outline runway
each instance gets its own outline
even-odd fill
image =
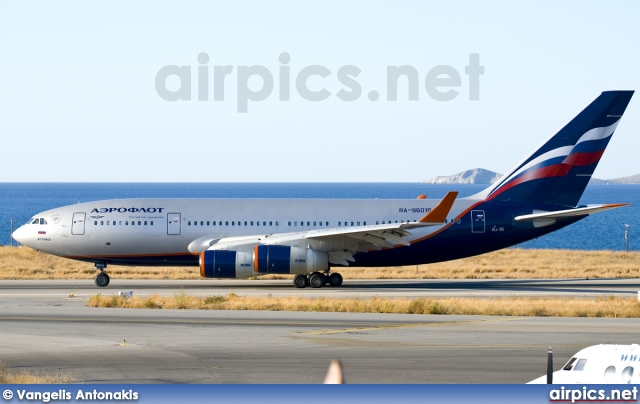
[[[173,295],[176,291],[183,290],[187,293],[201,296],[210,295],[225,295],[231,293],[248,296],[311,296],[368,298],[374,296],[393,298],[400,297],[410,298],[423,297],[476,297],[483,298],[515,295],[520,296],[567,296],[584,297],[604,295],[629,296],[636,296],[640,288],[640,279],[533,279],[471,280],[347,280],[340,288],[330,287],[296,289],[289,280],[135,280],[113,279],[108,287],[103,289],[96,287],[93,280],[54,280],[0,281],[0,297],[11,295],[15,297],[21,296],[37,299],[46,299],[48,295],[62,297],[71,294],[80,297],[87,297],[97,294],[113,294],[119,291],[132,291],[137,295],[157,294],[162,295]]]
[[[187,294],[296,294],[367,296],[461,295],[485,297],[494,295],[549,294],[594,296],[611,294],[632,295],[639,289],[638,280],[469,281],[347,281],[343,288],[294,289],[288,281],[138,281],[114,280],[109,288],[99,290],[89,281],[0,281],[0,360],[14,370],[66,372],[87,383],[320,383],[332,357],[343,360],[347,383],[524,383],[546,373],[546,347],[554,346],[556,370],[582,347],[600,343],[639,343],[640,324],[636,319],[558,318],[279,312],[103,309],[85,307],[87,297],[98,292],[105,294],[131,289],[136,295],[157,293],[170,295],[183,288]]]

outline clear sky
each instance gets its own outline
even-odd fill
[[[325,182],[370,181],[412,182],[478,167],[505,173],[605,90],[638,90],[640,82],[640,1],[410,2],[334,1],[241,1],[53,2],[1,1],[0,6],[0,133],[3,143],[0,165],[0,182],[9,181]],[[635,94],[594,176],[609,179],[640,173],[640,94]],[[458,91],[451,101],[435,100],[426,89],[430,71],[441,64],[460,76],[459,86],[437,88]],[[398,101],[387,100],[387,66],[408,65],[418,73],[417,100],[409,100],[406,77],[399,80]],[[162,82],[167,91],[179,92],[191,87],[191,100],[167,101],[158,93],[155,80],[165,65],[185,66],[192,79],[186,84],[174,74]],[[307,66],[321,65],[330,75],[309,77],[305,86],[311,91],[328,90],[328,99],[312,102],[299,92],[296,81]],[[472,77],[464,72],[474,53],[485,70],[479,77],[478,100],[472,100]],[[254,71],[242,66],[259,66],[273,77],[273,91],[263,90],[262,76],[242,76]],[[215,86],[215,66],[233,66],[223,88]],[[363,92],[354,102],[338,98],[339,90],[352,91],[354,79]],[[355,66],[362,72],[349,81],[338,74],[342,66]],[[238,112],[241,99],[266,97],[265,101],[247,101],[247,112]],[[289,82],[289,101],[280,100],[280,88]],[[207,72],[209,83],[203,87],[198,75],[199,66]],[[214,100],[214,92],[223,90],[224,100]],[[200,53],[207,53],[209,61],[197,61]],[[376,101],[369,100],[372,89],[380,95]],[[208,98],[199,93],[199,88],[208,88]],[[281,69],[289,71],[289,80],[280,75]],[[283,62],[280,54],[287,53],[290,60]]]

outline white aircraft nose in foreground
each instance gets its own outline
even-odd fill
[[[552,372],[551,352],[549,355],[548,374],[532,380],[529,384],[640,384],[640,344],[622,345],[601,344],[585,348],[576,353],[560,370]]]

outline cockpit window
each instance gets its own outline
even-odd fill
[[[571,358],[563,368],[563,370],[572,370],[574,362],[578,359],[574,357],[575,358]]]
[[[34,218],[32,222],[30,223],[33,224],[38,224],[40,223],[40,219],[38,218]]]
[[[40,224],[42,225],[46,225],[47,223],[47,221],[43,218],[40,219]]]
[[[575,371],[580,371],[584,370],[585,365],[587,361],[587,359],[579,359],[573,369]]]

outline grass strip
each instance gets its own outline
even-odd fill
[[[120,296],[109,296],[98,294],[90,297],[87,306],[94,307],[156,309],[227,310],[252,310],[365,313],[488,315],[497,316],[589,317],[634,318],[640,317],[640,303],[636,298],[612,296],[593,298],[529,297],[507,297],[480,299],[474,298],[419,298],[411,299],[401,298],[391,299],[375,297],[366,299],[352,298],[301,297],[241,296],[232,293],[226,296],[216,295],[201,297],[179,292],[171,296],[150,295],[152,296],[127,298]]]
[[[8,371],[7,367],[4,363],[0,362],[0,384],[65,384],[76,383],[79,381],[71,375],[66,373],[59,373],[49,374],[42,372],[31,372],[24,370],[17,373],[12,373]]]

